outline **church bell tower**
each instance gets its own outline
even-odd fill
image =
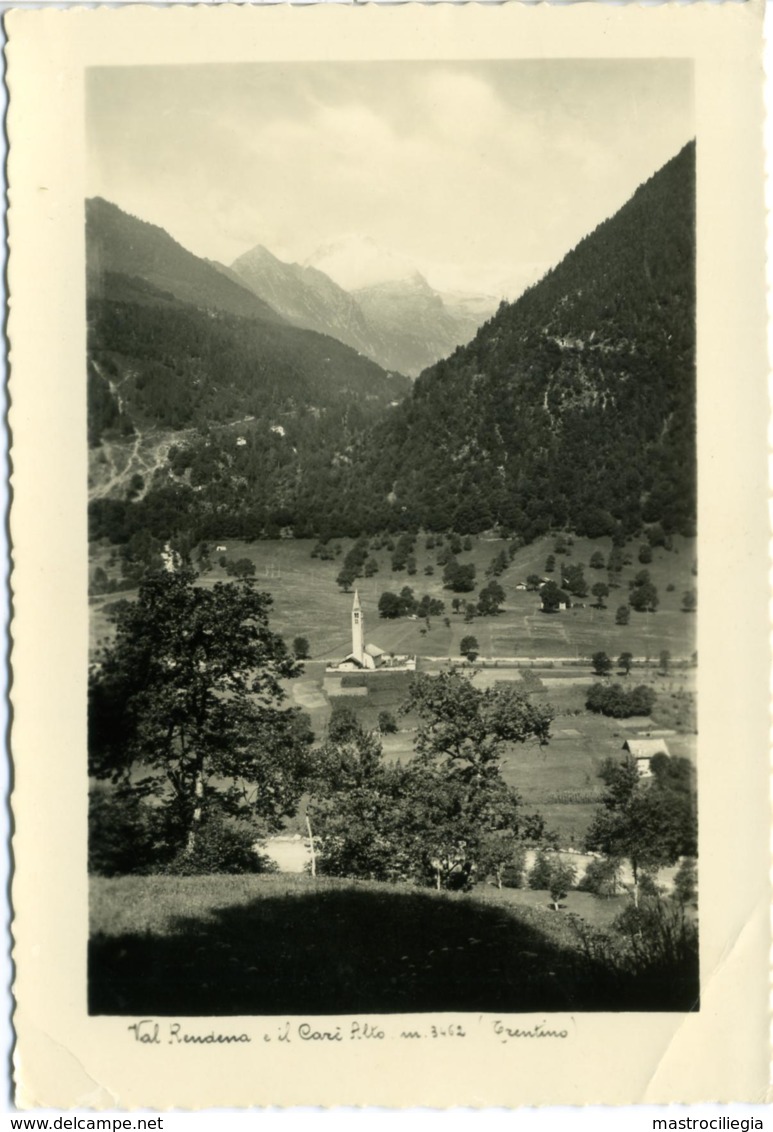
[[[359,598],[358,591],[355,591],[352,612],[352,654],[360,664],[364,664],[364,620]]]

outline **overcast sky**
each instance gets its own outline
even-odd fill
[[[283,259],[302,262],[319,247],[350,234],[364,235],[413,262],[438,288],[473,290],[513,298],[619,206],[694,135],[691,66],[680,60],[470,62],[466,63],[324,63],[102,68],[88,72],[87,88],[88,190],[163,228],[192,252],[228,263],[259,242]]]

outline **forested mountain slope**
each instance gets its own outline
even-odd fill
[[[257,295],[269,302],[288,321],[332,336],[378,362],[385,349],[381,336],[368,325],[362,311],[354,298],[325,274],[314,267],[282,262],[264,247],[258,245],[233,262],[229,272]]]
[[[692,143],[649,180],[618,213],[588,236],[553,270],[513,304],[504,305],[469,344],[421,375],[410,396],[375,432],[353,468],[348,509],[358,506],[368,523],[377,525],[396,510],[409,522],[431,528],[479,531],[500,523],[530,539],[550,527],[568,525],[587,535],[636,531],[643,522],[660,521],[667,530],[691,531],[695,515],[695,150]]]
[[[258,298],[246,287],[225,276],[209,263],[183,248],[163,229],[129,215],[113,204],[101,198],[93,198],[86,201],[86,248],[87,280],[90,293],[101,294],[104,273],[117,273],[140,278],[180,300],[207,309],[277,322],[282,321],[269,304]]]
[[[400,375],[390,374],[336,339],[286,324],[265,304],[211,266],[178,246],[162,230],[128,217],[103,202],[90,202],[87,224],[88,279],[88,424],[93,533],[121,540],[138,531],[189,536],[215,515],[228,514],[256,535],[292,514],[300,466],[307,454],[329,466],[338,446],[369,429],[379,411],[406,394],[411,383]],[[226,309],[232,295],[243,295],[248,316]],[[117,262],[140,273],[131,274],[106,267]],[[195,301],[181,301],[180,294],[195,296]],[[163,279],[165,288],[150,280]]]
[[[316,266],[282,262],[260,244],[241,256],[228,268],[222,268],[231,278],[243,283],[292,323],[332,335],[371,358],[386,369],[414,376],[462,343],[469,341],[496,304],[487,296],[451,296],[450,306],[419,272],[386,253],[380,253],[371,240],[338,246],[338,254],[328,248],[328,256],[320,252],[320,261],[341,268],[341,256],[346,250],[349,270],[343,275],[352,274],[359,254],[365,257],[366,277],[377,276],[377,281],[348,290]],[[379,279],[379,266],[388,276]]]
[[[227,526],[229,537],[269,535],[282,528],[307,537],[422,528],[476,533],[499,525],[529,541],[551,527],[567,527],[586,535],[630,534],[656,521],[668,532],[692,533],[695,519],[695,146],[690,144],[638,190],[622,209],[585,238],[561,263],[513,304],[503,304],[470,343],[422,373],[406,400],[407,379],[389,375],[336,340],[294,327],[187,307],[140,280],[103,273],[102,296],[90,299],[91,442],[107,427],[118,437],[136,427],[192,428],[138,499],[98,499],[92,511],[93,533],[121,540],[144,528],[158,537],[212,538]],[[247,443],[239,447],[231,426],[243,417],[253,418],[237,429]]]

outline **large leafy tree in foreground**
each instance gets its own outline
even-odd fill
[[[680,856],[697,857],[697,831],[694,772],[688,760],[657,755],[651,761],[652,778],[641,779],[632,759],[611,771],[607,778],[607,790],[602,807],[598,809],[586,836],[586,849],[601,852],[613,859],[626,858],[630,861],[636,888],[642,871],[655,871],[664,866],[674,864]]]
[[[115,642],[103,651],[91,674],[89,704],[89,774],[112,782],[124,794],[154,799],[154,813],[164,812],[173,850],[192,857],[209,818],[244,819],[255,829],[278,829],[282,816],[294,811],[309,772],[311,734],[300,712],[284,708],[281,681],[301,672],[279,636],[269,628],[270,596],[256,591],[250,579],[206,588],[196,585],[196,574],[188,568],[146,575],[135,603],[122,603],[116,614]]]
[[[508,744],[547,740],[552,709],[533,705],[527,698],[510,690],[480,689],[459,673],[444,673],[435,677],[420,675],[414,680],[406,708],[419,716],[414,759],[407,765],[384,765],[379,742],[355,724],[333,734],[319,756],[325,769],[310,808],[324,873],[380,879],[406,879],[441,887],[464,887],[478,871],[497,871],[516,855],[522,841],[539,840],[545,831],[540,818],[523,814],[520,796],[502,779],[501,761]]]

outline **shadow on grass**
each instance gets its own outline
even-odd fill
[[[552,922],[547,932],[538,921],[552,914],[487,906],[473,900],[440,898],[430,893],[381,892],[353,889],[274,894],[172,921],[166,934],[97,935],[91,942],[89,960],[89,1010],[91,1014],[226,1015],[404,1013],[428,1011],[528,1012],[617,1010],[694,1010],[697,999],[697,972],[684,972],[682,977],[642,981],[618,973],[576,949],[568,925],[555,925],[567,938],[556,939]]]

